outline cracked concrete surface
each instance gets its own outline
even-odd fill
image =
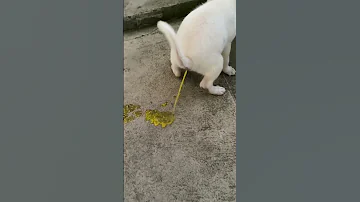
[[[235,78],[223,74],[214,82],[225,87],[228,91],[222,96],[215,96],[211,95],[199,87],[202,77],[190,71],[186,78],[180,98],[177,106],[176,119],[174,123],[166,128],[156,127],[145,121],[144,115],[124,125],[124,152],[125,202],[150,202],[195,201],[204,202],[235,201],[236,189],[236,129]],[[138,31],[125,33],[124,40],[124,104],[139,104],[144,112],[147,109],[157,109],[166,110],[159,105],[165,102],[170,102],[166,109],[171,108],[180,85],[181,79],[174,76],[170,68],[170,49],[165,37],[157,31],[156,26]],[[231,60],[235,69],[234,51],[232,51]],[[177,29],[179,21],[171,24]]]

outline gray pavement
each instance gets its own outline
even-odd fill
[[[124,125],[124,153],[125,201],[130,202],[150,202],[195,201],[204,202],[235,201],[236,189],[236,131],[235,76],[231,77],[222,74],[215,83],[223,85],[228,91],[222,96],[213,96],[200,88],[199,83],[202,77],[192,72],[189,72],[184,84],[181,96],[178,103],[175,122],[166,128],[156,127],[145,121],[144,115]],[[158,109],[163,110],[170,109],[182,79],[174,76],[170,68],[170,53],[169,46],[164,36],[158,32],[157,27],[150,27],[139,31],[125,33],[124,40],[124,104],[139,104],[143,112],[147,109]],[[234,54],[235,50],[233,50],[231,57],[233,67],[235,68]],[[165,102],[169,102],[168,106],[164,108],[159,105]],[[171,24],[177,29],[179,21]]]
[[[158,20],[167,20],[184,17],[192,10],[201,3],[206,2],[206,0],[124,0],[124,31],[155,25]]]

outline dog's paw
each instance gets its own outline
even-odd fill
[[[230,76],[235,75],[236,71],[233,67],[229,66],[225,67],[227,68],[224,68],[223,72]]]
[[[208,89],[210,94],[217,95],[223,95],[225,92],[226,91],[225,88],[224,88],[220,86],[212,86],[212,87]]]
[[[173,72],[176,77],[180,77],[181,75],[181,71],[177,70],[173,70]]]
[[[181,75],[181,70],[179,68],[172,66],[172,70],[174,74],[176,77],[180,77]]]

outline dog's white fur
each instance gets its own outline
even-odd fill
[[[181,75],[181,69],[193,71],[205,76],[200,84],[200,88],[208,89],[209,93],[216,95],[221,95],[225,93],[225,88],[218,86],[214,86],[213,83],[218,77],[223,72],[229,75],[235,75],[235,69],[229,66],[229,56],[231,48],[231,44],[236,35],[236,0],[209,0],[191,12],[184,18],[176,34],[173,28],[167,22],[159,21],[157,24],[158,29],[164,34],[170,45],[171,49],[171,67],[174,74],[178,77]]]

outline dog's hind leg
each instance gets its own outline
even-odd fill
[[[204,77],[201,82],[200,85],[201,88],[208,89],[209,93],[215,95],[222,95],[225,93],[226,89],[220,86],[214,86],[213,84],[214,82],[218,77],[221,73],[223,68],[223,57],[220,55],[217,56],[219,57],[215,57],[211,60],[214,62],[212,65],[210,70],[204,74]]]
[[[171,49],[171,68],[173,72],[176,77],[180,77],[181,75],[181,70],[179,66],[178,67],[178,62],[176,58],[177,58],[176,54],[177,54],[175,50]]]
[[[229,57],[231,50],[231,43],[228,43],[226,47],[225,48],[222,53],[223,59],[223,72],[229,75],[229,76],[234,75],[235,75],[236,71],[233,67],[229,66]]]
[[[172,63],[171,68],[173,72],[176,77],[180,77],[181,75],[181,71],[179,67],[175,64],[173,64]]]

